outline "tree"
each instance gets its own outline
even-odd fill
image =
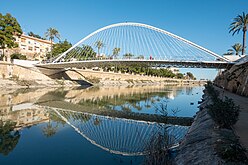
[[[8,155],[16,146],[17,145],[20,138],[20,134],[18,130],[14,130],[16,123],[8,121],[4,123],[3,121],[0,121],[0,153],[2,153],[4,155]]]
[[[10,59],[15,59],[26,60],[27,59],[26,56],[18,53],[15,53],[10,56],[12,58]]]
[[[63,123],[61,124],[65,123],[60,121],[63,121],[61,120],[62,119],[58,120],[59,118],[55,112],[51,111],[48,112],[49,117],[49,121],[46,126],[47,127],[43,127],[42,131],[44,135],[48,138],[51,137],[57,133],[58,129],[58,123]],[[60,93],[59,94],[63,95],[66,93],[62,91],[56,91],[56,93]],[[52,120],[53,122],[53,123],[51,122]],[[55,122],[54,120],[55,118]]]
[[[2,49],[3,51],[3,56],[4,58],[4,49],[7,48],[11,48],[19,46],[15,43],[15,37],[13,36],[19,36],[23,33],[20,25],[16,19],[17,18],[12,17],[11,14],[7,13],[6,15],[2,15],[0,12],[0,49]]]
[[[187,72],[186,74],[189,79],[194,80],[196,78],[194,76],[191,72]]]
[[[113,55],[116,59],[119,54],[121,49],[116,47],[116,48],[113,49]]]
[[[134,55],[130,53],[127,53],[123,55],[124,58],[129,59],[134,56]]]
[[[238,55],[239,55],[239,54],[242,50],[242,45],[239,43],[237,43],[233,45],[232,48],[233,49],[228,49],[227,53],[223,54],[226,55],[235,55],[233,54]]]
[[[232,48],[235,52],[235,55],[239,55],[239,52],[243,51],[242,50],[242,45],[239,43],[237,43],[233,45]]]
[[[176,76],[177,78],[181,79],[185,76],[181,73],[177,73]]]
[[[47,32],[45,33],[45,37],[49,39],[51,42],[51,50],[52,52],[52,48],[54,47],[52,47],[54,39],[56,38],[60,40],[60,35],[57,29],[53,28],[51,28],[47,29]]]
[[[98,50],[98,57],[100,54],[100,50],[104,45],[102,41],[99,40],[95,42],[95,44]]]
[[[239,54],[242,50],[242,45],[239,43],[237,43],[233,45],[231,51],[232,49],[235,53],[235,55],[239,55]],[[230,49],[229,50],[230,52]],[[234,54],[234,53],[233,52],[233,54]]]
[[[238,34],[240,31],[241,29],[243,32],[243,40],[242,51],[242,55],[246,54],[245,53],[246,43],[246,34],[248,23],[248,14],[245,14],[243,11],[242,15],[238,15],[237,17],[233,19],[233,21],[230,25],[229,30],[230,28],[229,33],[232,32],[233,32],[232,36],[233,35],[236,33]]]
[[[92,47],[88,45],[81,45],[83,46],[78,46],[73,49],[72,51],[68,52],[66,56],[64,58],[65,61],[70,61],[72,59],[82,60],[95,59],[96,55],[96,53]]]
[[[66,40],[64,41],[60,41],[60,42],[53,45],[51,51],[52,52],[47,53],[46,57],[49,59],[57,56],[60,54],[61,54],[67,50],[71,47],[72,47],[72,44],[70,43]]]
[[[58,125],[54,126],[52,124],[50,121],[50,120],[49,118],[49,123],[47,123],[47,126],[42,129],[44,130],[42,130],[44,135],[47,137],[51,137],[56,134],[58,129]]]
[[[29,36],[41,39],[45,40],[46,39],[37,34],[35,34],[31,31],[32,32],[28,32],[28,36]]]
[[[94,59],[96,57],[96,53],[92,47],[88,45],[84,45],[81,53],[81,58],[84,57],[84,59],[87,59],[85,60],[90,59]]]

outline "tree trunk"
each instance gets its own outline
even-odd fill
[[[245,52],[246,44],[246,33],[247,29],[244,29],[243,32],[243,44],[242,51],[242,55],[245,55],[246,51]]]
[[[52,51],[53,47],[52,40],[51,38],[51,49],[50,50],[51,54],[51,58],[53,58]]]

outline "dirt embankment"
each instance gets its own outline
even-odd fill
[[[0,63],[0,88],[21,88],[42,87],[51,87],[70,86],[74,86],[81,85],[77,83],[77,82],[69,80],[63,79],[58,79],[47,76],[42,73],[36,68],[27,68],[11,64],[12,63]]]
[[[248,62],[241,65],[234,65],[231,69],[223,71],[219,76],[218,75],[214,81],[214,84],[231,92],[234,93],[244,96],[248,96]]]
[[[57,74],[51,74],[48,76],[44,74],[39,69],[35,68],[27,68],[11,64],[12,63],[0,63],[0,88],[5,88],[6,86],[9,88],[32,87],[42,87],[47,86],[51,87],[58,86],[72,86],[89,85],[94,84],[92,85],[109,86],[116,86],[142,85],[146,85],[167,84],[176,85],[180,84],[184,85],[197,84],[204,84],[204,81],[188,80],[177,79],[148,76],[128,74],[117,73],[111,72],[95,71],[88,69],[71,69],[56,73]]]

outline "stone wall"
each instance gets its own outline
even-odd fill
[[[51,79],[47,76],[41,73],[37,70],[33,70],[29,68],[22,67],[17,65],[13,65],[12,63],[7,63],[3,62],[1,63],[0,64],[0,78],[9,78],[13,77],[17,78],[21,80],[49,80]]]
[[[248,62],[241,65],[235,65],[231,68],[228,70],[223,71],[219,76],[218,75],[214,81],[214,84],[231,92],[244,96],[248,96]]]

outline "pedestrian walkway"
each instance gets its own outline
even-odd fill
[[[234,126],[234,130],[236,134],[236,135],[240,137],[240,142],[248,151],[248,97],[244,97],[230,92],[220,88],[216,87],[216,88],[220,93],[220,97],[224,97],[226,96],[229,98],[234,99],[232,100],[236,103],[235,104],[240,106],[240,110],[241,110],[239,115],[239,119],[235,125]]]

